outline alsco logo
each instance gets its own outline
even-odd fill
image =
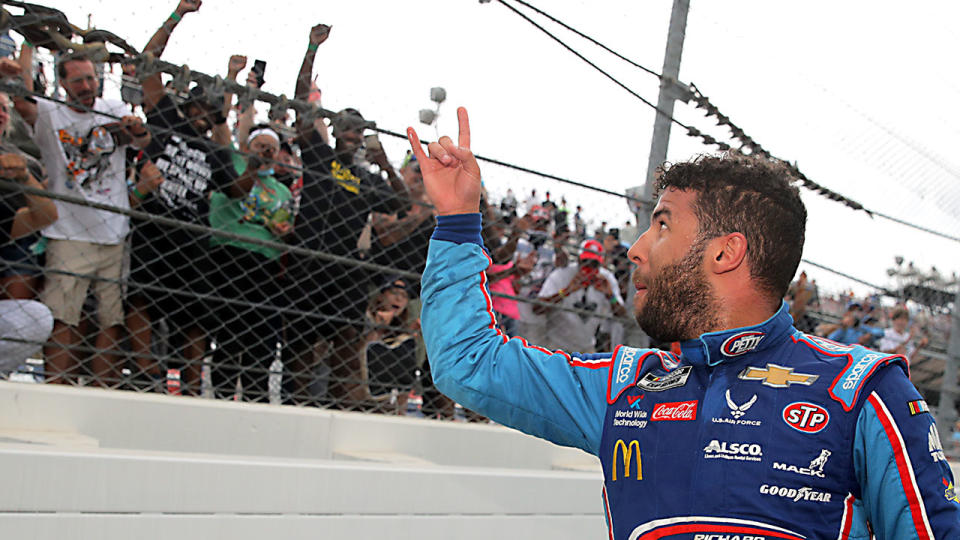
[[[763,332],[749,331],[736,334],[730,337],[724,341],[721,347],[721,352],[727,356],[738,356],[749,352],[757,347],[765,335]]]
[[[642,480],[642,461],[640,449],[638,441],[633,440],[628,443],[624,442],[622,439],[618,439],[614,445],[613,456],[611,466],[612,470],[611,475],[612,481],[617,481],[618,460],[618,456],[622,456],[622,460],[624,473],[624,478],[629,478],[631,473],[631,461],[635,454],[636,472],[636,476],[637,480]]]
[[[685,421],[696,420],[697,405],[698,401],[693,401],[661,403],[656,405],[651,416],[651,421]]]
[[[818,405],[807,402],[795,402],[786,406],[782,412],[782,417],[785,423],[796,430],[806,433],[816,433],[824,429],[829,422],[829,414],[826,409]]]

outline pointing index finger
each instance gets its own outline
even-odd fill
[[[461,148],[470,149],[471,139],[469,123],[467,111],[464,107],[459,107],[457,111],[459,124],[459,140],[458,144]]]

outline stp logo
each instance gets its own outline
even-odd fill
[[[829,421],[829,414],[826,409],[818,405],[807,402],[795,402],[786,406],[783,410],[782,416],[785,423],[797,430],[806,433],[816,433],[824,429],[827,425]]]
[[[651,415],[651,421],[685,421],[696,420],[697,404],[698,400],[693,401],[661,403],[656,405]]]
[[[764,337],[766,335],[762,332],[749,331],[736,334],[724,341],[721,347],[722,354],[729,356],[738,356],[746,353],[756,348]]]

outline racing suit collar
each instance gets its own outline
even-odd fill
[[[760,352],[777,344],[788,334],[793,332],[792,320],[787,305],[784,301],[779,310],[767,320],[756,325],[702,334],[699,338],[681,342],[682,358],[691,364],[698,365],[714,366]]]

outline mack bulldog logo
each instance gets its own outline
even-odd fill
[[[748,331],[735,334],[724,341],[721,347],[722,354],[733,357],[745,354],[756,348],[765,336],[764,332]]]
[[[778,462],[773,462],[773,468],[775,469],[802,475],[824,478],[824,474],[823,469],[832,452],[826,449],[822,449],[819,455],[811,461],[808,467],[798,467],[795,465]]]
[[[688,421],[696,419],[697,405],[698,401],[692,401],[662,403],[656,405],[651,416],[651,421]]]
[[[825,428],[829,422],[830,418],[829,413],[826,409],[818,405],[807,402],[795,402],[786,406],[782,412],[782,417],[785,423],[791,427],[799,431],[810,434],[819,432]]]
[[[692,366],[683,366],[673,371],[660,375],[654,375],[652,372],[645,375],[637,383],[637,387],[647,391],[656,392],[662,391],[683,386],[686,384],[692,369]]]

